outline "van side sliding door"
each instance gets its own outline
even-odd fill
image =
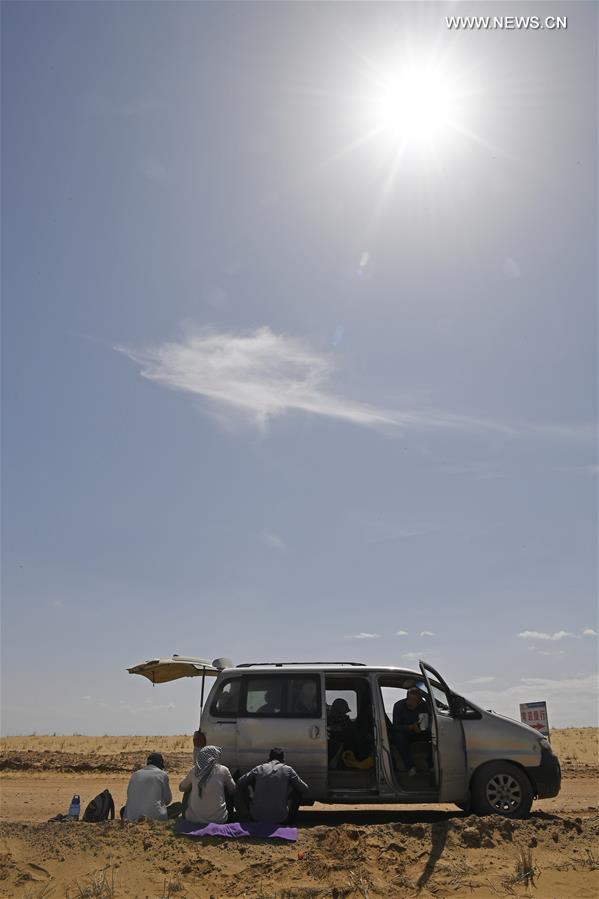
[[[465,740],[462,722],[452,716],[450,698],[452,692],[437,671],[424,662],[420,662],[420,668],[428,691],[432,714],[431,727],[434,759],[439,793],[439,801],[446,802],[462,801],[466,796],[468,790]]]
[[[290,672],[276,670],[272,672],[243,673],[237,731],[237,760],[242,773],[266,761],[271,748],[280,747],[285,750],[286,760],[309,786],[308,798],[325,799],[327,791],[327,730],[323,678],[320,672]]]

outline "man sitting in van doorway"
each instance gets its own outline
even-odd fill
[[[327,712],[328,746],[328,762],[330,770],[341,767],[362,768],[372,768],[371,748],[367,734],[363,733],[356,721],[351,720],[349,703],[343,697],[336,697]]]
[[[308,785],[304,783],[293,768],[285,764],[285,754],[283,749],[277,747],[270,750],[268,762],[259,765],[241,777],[237,782],[238,794],[237,808],[242,815],[246,808],[254,821],[283,824],[291,824],[294,820],[303,794],[308,791]]]
[[[400,755],[409,777],[416,775],[411,745],[415,742],[430,742],[430,729],[428,724],[429,710],[420,690],[416,687],[412,687],[407,691],[406,698],[396,702],[393,708],[392,740]],[[427,763],[430,769],[432,766],[432,750],[429,744],[427,758]]]
[[[337,697],[333,702],[327,713],[328,743],[328,750],[329,768],[335,768],[339,765],[341,754],[345,747],[345,744],[351,741],[351,721],[349,713],[350,709],[349,705],[345,699]]]

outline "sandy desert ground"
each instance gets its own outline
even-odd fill
[[[83,806],[101,790],[108,786],[118,807],[123,803],[129,772],[144,762],[148,750],[162,750],[175,787],[190,761],[190,737],[123,737],[37,736],[4,738],[0,745],[2,784],[0,815],[0,895],[30,899],[137,897],[151,899],[339,899],[354,897],[463,897],[532,896],[544,899],[599,897],[599,734],[595,728],[555,730],[551,740],[564,768],[562,790],[557,798],[536,802],[529,820],[514,823],[495,817],[480,819],[461,813],[455,806],[374,806],[370,807],[316,806],[299,813],[299,841],[294,844],[209,839],[197,843],[174,835],[171,826],[145,822],[136,825],[67,823],[47,823],[50,817],[67,809],[72,793],[80,792]]]

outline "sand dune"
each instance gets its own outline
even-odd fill
[[[480,820],[449,806],[385,806],[371,807],[316,806],[299,812],[299,842],[293,844],[205,839],[198,843],[174,835],[171,826],[146,822],[134,825],[67,823],[47,823],[49,817],[66,809],[73,792],[80,792],[84,806],[101,788],[110,788],[118,808],[123,801],[130,770],[144,762],[147,751],[158,748],[164,752],[173,784],[190,763],[191,737],[125,737],[39,736],[4,738],[1,743],[2,803],[0,830],[0,896],[30,899],[68,899],[135,897],[142,899],[327,899],[424,896],[455,897],[535,896],[539,899],[591,899],[599,895],[598,729],[578,728],[553,732],[552,740],[565,768],[561,795],[535,803],[529,820],[512,822],[495,816]]]

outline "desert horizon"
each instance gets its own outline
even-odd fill
[[[119,899],[356,899],[380,896],[396,899],[419,894],[452,899],[537,896],[541,899],[595,899],[599,872],[596,847],[599,836],[599,728],[554,729],[550,738],[562,765],[562,789],[556,798],[535,801],[529,819],[476,818],[452,805],[316,805],[299,810],[297,843],[289,845],[257,840],[243,841],[205,838],[199,843],[174,835],[172,825],[149,821],[124,825],[118,821],[118,808],[124,803],[130,773],[144,764],[147,752],[157,749],[163,752],[175,799],[179,782],[191,765],[191,735],[161,736],[114,736],[40,735],[0,738],[0,896],[22,899]],[[66,812],[73,793],[81,794],[81,809],[103,789],[110,789],[117,811],[117,820],[100,824],[48,823],[51,816]]]
[[[599,1],[507,3],[498,0],[87,2],[0,0],[2,64],[2,286],[0,899],[599,899],[598,451]]]

